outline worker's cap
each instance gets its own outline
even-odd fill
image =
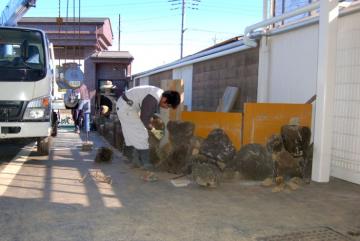
[[[110,110],[108,106],[104,105],[101,105],[100,110],[101,114],[107,114],[109,111]]]
[[[101,81],[100,85],[100,89],[113,89],[117,87],[115,86],[114,86],[111,80],[104,80],[106,81]]]

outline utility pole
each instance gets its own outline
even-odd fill
[[[181,11],[182,11],[181,16],[181,31],[180,50],[180,58],[183,58],[184,37],[184,32],[188,29],[184,28],[185,17],[186,1],[191,1],[190,5],[188,8],[195,10],[198,10],[197,6],[198,6],[201,1],[201,0],[168,0],[168,2],[170,2],[172,6],[179,5],[181,4]],[[180,8],[179,7],[171,9],[171,10],[175,10]],[[179,2],[181,1],[181,3]]]
[[[217,41],[216,33],[213,39],[212,38],[213,42],[213,45],[216,45]]]
[[[184,25],[185,9],[185,0],[182,0],[182,13],[181,28],[181,36],[180,51],[180,59],[184,58],[183,57],[183,38],[184,32],[187,30],[184,30]]]
[[[120,40],[121,26],[121,16],[119,13],[119,17],[118,30],[118,51],[120,51]]]

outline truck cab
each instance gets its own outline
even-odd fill
[[[51,132],[51,96],[54,77],[54,69],[52,63],[52,55],[51,46],[44,32],[37,29],[13,27],[0,27],[0,139],[9,138],[33,138],[37,140],[37,144],[38,152],[42,154],[49,154],[49,140]]]

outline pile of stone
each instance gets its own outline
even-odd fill
[[[226,175],[233,172],[235,166],[234,157],[236,153],[236,150],[230,139],[222,129],[215,129],[211,131],[200,147],[199,154],[192,156],[191,165],[191,175],[195,182],[201,186],[210,187],[217,187]]]
[[[169,142],[160,148],[159,147],[152,137],[150,140],[151,153],[157,155],[152,155],[152,160],[158,170],[165,171],[171,173],[178,174],[191,175],[195,182],[202,186],[211,187],[216,187],[222,178],[224,173],[229,170],[233,170],[235,163],[233,162],[236,150],[231,141],[224,131],[221,129],[213,129],[205,139],[194,136],[195,126],[193,123],[180,121],[169,121],[167,125],[167,129],[169,133]]]
[[[167,125],[167,129],[169,134],[168,138],[168,142],[156,151],[158,154],[158,162],[154,162],[155,166],[160,170],[176,174],[182,174],[187,173],[189,166],[189,161],[194,153],[198,152],[198,144],[202,141],[194,137],[195,126],[192,122],[173,121],[169,121]]]
[[[286,189],[291,190],[297,189],[299,185],[309,182],[311,176],[312,158],[313,146],[310,142],[311,132],[309,128],[307,127],[296,125],[286,125],[281,128],[281,135],[273,135],[268,140],[266,146],[264,146],[257,144],[249,144],[242,147],[235,157],[237,165],[237,168],[244,177],[253,180],[264,180],[263,185],[266,186],[272,186],[274,191],[278,192]]]
[[[150,138],[151,158],[158,170],[177,174],[190,175],[195,182],[201,186],[212,187],[218,186],[221,181],[232,179],[237,176],[245,179],[263,181],[263,185],[272,186],[279,190],[289,187],[292,191],[300,184],[308,181],[311,175],[312,155],[312,145],[310,145],[310,139],[311,133],[309,128],[297,125],[286,125],[282,127],[280,135],[274,135],[270,137],[266,145],[254,144],[244,145],[238,152],[229,138],[222,129],[215,129],[210,132],[208,136],[204,139],[194,136],[195,126],[193,123],[180,121],[168,121],[167,128],[169,135],[167,144],[160,147],[160,142],[154,138]]]

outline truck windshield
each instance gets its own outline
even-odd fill
[[[0,81],[36,81],[45,77],[46,72],[44,44],[42,33],[40,31],[14,28],[0,28]]]

